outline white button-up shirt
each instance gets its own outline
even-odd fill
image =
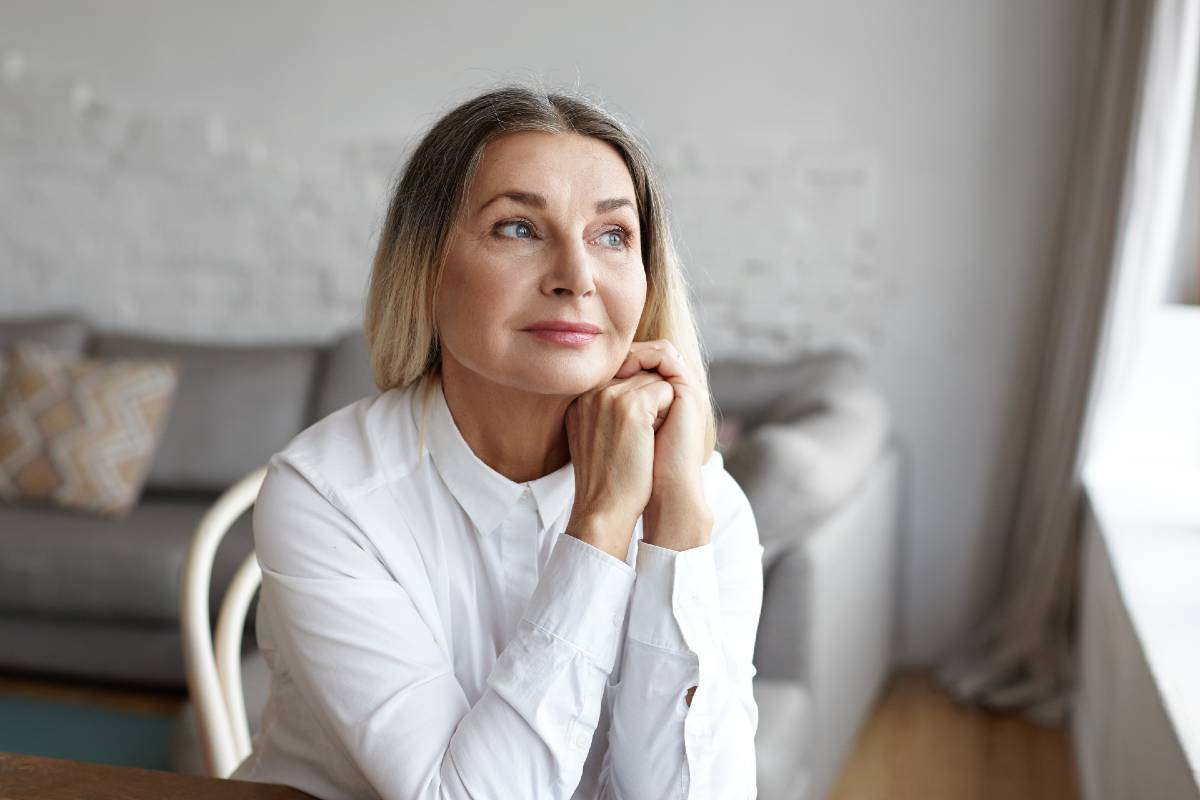
[[[644,542],[639,519],[624,562],[564,532],[574,500],[573,464],[531,481],[517,484],[484,464],[463,440],[435,378],[429,405],[422,406],[421,382],[357,401],[310,426],[273,457],[253,511],[254,540],[263,578],[257,614],[257,641],[271,671],[271,692],[251,754],[231,777],[291,785],[321,798],[528,800],[534,798],[752,798],[756,796],[754,739],[759,715],[752,692],[752,657],[762,600],[762,551],[751,507],[717,452],[702,468],[705,495],[714,517],[711,543],[679,552]],[[684,696],[696,685],[690,707]]]

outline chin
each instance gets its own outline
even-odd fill
[[[607,364],[581,363],[576,366],[553,366],[538,367],[532,370],[522,370],[515,377],[514,385],[527,391],[540,394],[578,396],[608,382],[615,374],[620,365],[611,366]]]

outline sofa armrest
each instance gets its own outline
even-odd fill
[[[726,468],[744,490],[754,510],[767,565],[771,565],[793,538],[800,537],[840,506],[865,477],[887,443],[891,422],[886,400],[861,363],[847,354],[824,355],[803,384],[777,397],[756,426],[743,434],[725,456]]]
[[[838,507],[801,536],[792,538],[765,572],[763,609],[756,641],[754,661],[759,677],[802,681],[811,695],[811,797],[822,797],[830,788],[893,665],[895,648],[900,525],[901,461],[899,446],[890,439],[863,479]]]

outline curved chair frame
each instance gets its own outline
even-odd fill
[[[188,687],[193,703],[199,743],[207,771],[211,777],[227,778],[249,754],[252,747],[241,680],[241,644],[247,610],[261,582],[261,571],[254,553],[249,555],[238,570],[222,601],[214,637],[210,626],[209,593],[213,561],[220,542],[237,519],[254,504],[268,469],[264,466],[246,475],[222,494],[199,522],[184,564],[180,595],[183,656]]]

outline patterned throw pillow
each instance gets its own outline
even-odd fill
[[[18,342],[9,350],[5,380],[0,392],[0,497],[9,502],[32,500],[117,518],[126,517],[137,502],[165,424],[178,382],[178,367],[168,359],[94,359],[68,355],[29,341]]]

